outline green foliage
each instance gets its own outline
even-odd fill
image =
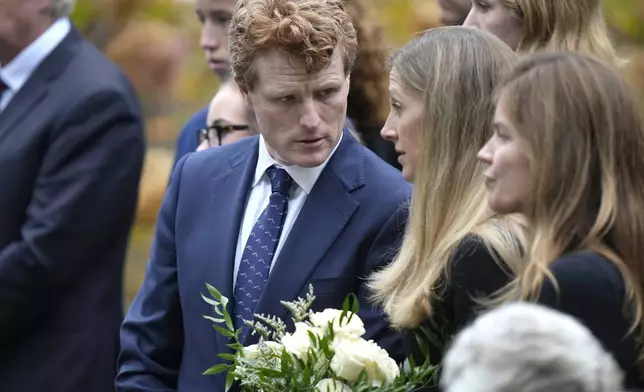
[[[644,2],[640,0],[604,0],[604,5],[609,23],[619,34],[628,40],[641,43],[644,43]]]
[[[82,31],[88,28],[89,24],[94,20],[96,13],[96,3],[92,1],[82,1],[76,3],[74,11],[71,18],[79,29]]]
[[[212,323],[215,330],[233,342],[229,346],[236,352],[232,354],[219,354],[219,358],[227,362],[213,366],[205,371],[204,376],[227,372],[227,392],[236,380],[243,391],[281,392],[287,391],[300,392],[315,391],[317,383],[326,379],[335,379],[341,381],[353,391],[362,392],[409,392],[433,385],[437,366],[432,365],[428,355],[423,365],[417,366],[411,357],[400,366],[400,375],[392,383],[374,386],[363,369],[355,381],[349,381],[336,377],[331,369],[331,364],[335,354],[335,337],[337,333],[334,329],[335,321],[341,327],[349,323],[359,310],[358,298],[354,295],[349,295],[345,300],[339,319],[329,321],[328,326],[322,329],[314,329],[308,318],[313,313],[309,310],[315,299],[312,285],[305,297],[291,302],[282,301],[283,306],[290,312],[294,323],[305,323],[313,328],[307,331],[310,345],[306,356],[301,358],[287,351],[286,347],[281,344],[285,334],[286,326],[283,321],[273,316],[256,315],[256,321],[246,321],[252,332],[260,335],[259,343],[253,347],[242,347],[239,338],[240,329],[234,329],[227,307],[230,301],[215,288],[206,284],[210,297],[202,295],[203,300],[213,307],[214,316],[203,316]]]

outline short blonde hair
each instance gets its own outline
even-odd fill
[[[528,54],[539,51],[567,51],[578,52],[594,56],[606,61],[613,62],[618,61],[614,47],[611,41],[600,0],[503,0],[504,5],[512,10],[523,19],[523,26],[520,40],[517,50],[518,54]]]
[[[354,65],[357,49],[357,37],[351,18],[346,11],[343,0],[238,0],[236,5],[229,29],[229,49],[233,78],[250,84],[254,82],[253,62],[257,55],[275,49],[282,50],[305,65],[307,72],[319,71],[330,64],[335,50],[339,49],[343,50],[343,59],[346,75],[350,73]]]

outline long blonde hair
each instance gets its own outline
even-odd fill
[[[450,262],[457,247],[468,233],[478,235],[490,249],[506,262],[512,270],[518,269],[519,249],[510,220],[496,219],[487,206],[481,170],[477,162],[476,153],[492,134],[493,92],[495,87],[511,69],[516,60],[516,54],[498,38],[487,32],[463,27],[444,27],[428,31],[402,48],[392,57],[392,70],[409,90],[417,92],[424,105],[424,116],[419,143],[419,161],[415,168],[414,185],[406,233],[400,252],[390,265],[372,276],[369,283],[375,302],[384,307],[393,327],[414,327],[433,312],[432,296],[439,294],[448,277]]]
[[[603,60],[615,63],[618,59],[606,24],[600,0],[503,0],[504,5],[511,9],[523,19],[523,27],[517,53],[521,55],[541,51],[567,51],[578,52],[598,57]]]
[[[505,296],[506,300],[522,299],[535,300],[539,295],[545,278],[555,281],[548,269],[550,264],[565,253],[585,250],[594,251],[614,263],[621,272],[626,286],[626,302],[633,315],[633,331],[642,324],[644,312],[643,294],[644,276],[642,261],[644,248],[644,128],[630,89],[614,67],[589,57],[571,53],[539,54],[522,62],[500,88],[500,98],[503,102],[507,118],[517,132],[530,163],[531,192],[527,198],[525,215],[530,227],[532,237],[524,270],[511,285]]]

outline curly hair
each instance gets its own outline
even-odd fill
[[[349,74],[353,68],[357,50],[357,37],[351,18],[346,12],[343,0],[238,0],[236,5],[229,29],[229,42],[230,58],[233,77],[252,85],[256,76],[253,69],[253,63],[256,56],[273,49],[283,50],[305,66],[307,72],[319,71],[329,65],[336,48],[343,49],[345,73]]]
[[[356,124],[359,130],[364,126],[381,126],[388,107],[388,66],[387,62],[388,52],[383,44],[384,39],[381,26],[374,22],[375,18],[368,16],[362,0],[345,0],[346,10],[353,20],[357,35],[358,44],[357,56],[351,76],[351,82],[348,100],[347,114]]]

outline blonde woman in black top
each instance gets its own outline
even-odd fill
[[[642,325],[644,308],[642,288],[644,279],[644,133],[637,109],[628,87],[613,67],[594,59],[571,53],[539,54],[522,62],[501,86],[494,119],[494,135],[479,153],[480,160],[488,166],[484,174],[490,208],[501,214],[521,213],[526,217],[530,234],[525,265],[500,301],[526,300],[535,301],[576,317],[588,328],[614,357],[625,372],[626,388],[640,388],[644,385],[640,378]]]
[[[475,299],[487,297],[507,284],[520,264],[520,241],[516,234],[519,225],[511,219],[497,217],[487,206],[481,168],[475,154],[492,134],[493,88],[510,72],[516,60],[514,52],[498,38],[488,32],[462,27],[446,27],[431,30],[406,45],[393,56],[390,77],[391,111],[381,132],[383,137],[395,144],[404,177],[414,185],[405,238],[396,258],[389,266],[371,277],[370,284],[376,302],[384,308],[393,327],[405,330],[413,329],[431,319],[455,332],[474,318],[479,307]],[[409,350],[414,352],[414,339],[408,339]],[[439,351],[432,361],[439,362]]]

